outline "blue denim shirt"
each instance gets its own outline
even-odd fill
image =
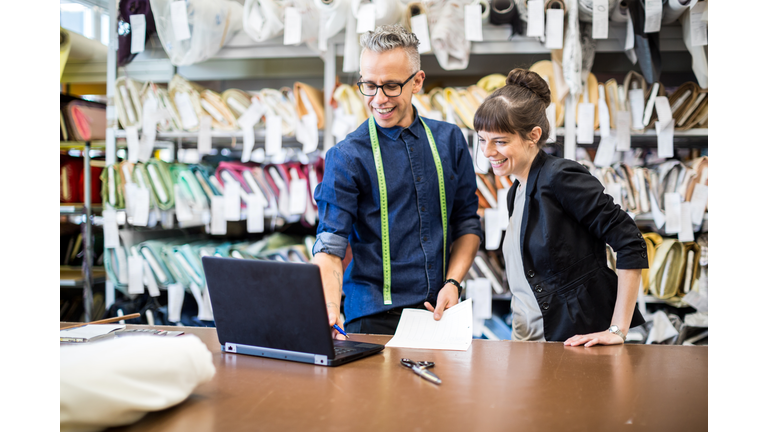
[[[443,237],[437,172],[426,132],[414,107],[415,121],[407,128],[397,126],[390,128],[377,127],[387,188],[390,234],[392,305],[385,305],[383,299],[383,270],[379,189],[367,121],[326,153],[323,181],[315,188],[315,199],[318,205],[319,221],[313,253],[323,252],[344,258],[348,241],[354,257],[344,273],[343,288],[346,295],[344,309],[347,322],[393,308],[414,305],[428,301],[435,305],[438,292],[443,287]],[[424,118],[435,140],[441,160],[444,177],[448,226],[448,252],[452,241],[466,234],[482,235],[479,217],[475,175],[466,140],[456,125]],[[446,266],[451,257],[446,252]]]

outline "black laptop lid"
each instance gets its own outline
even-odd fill
[[[333,359],[334,351],[324,299],[319,268],[313,264],[306,264],[213,257],[203,257],[202,260],[220,344],[232,343],[325,355]]]

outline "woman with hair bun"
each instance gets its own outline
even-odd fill
[[[479,136],[479,147],[490,162],[495,175],[512,176],[515,180],[507,198],[510,220],[503,246],[507,274],[512,294],[513,340],[562,341],[569,346],[624,343],[628,329],[645,322],[636,305],[642,269],[648,267],[646,244],[634,221],[603,190],[603,186],[579,163],[549,155],[542,150],[550,131],[545,111],[551,100],[548,84],[535,72],[518,68],[509,73],[505,86],[493,92],[475,112],[474,126]],[[606,242],[617,254],[617,274],[606,265]]]

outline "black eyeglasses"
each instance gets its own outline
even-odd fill
[[[399,97],[402,93],[402,88],[419,72],[417,71],[409,77],[402,83],[386,83],[382,85],[377,85],[371,82],[358,82],[357,84],[360,91],[364,96],[372,97],[376,95],[379,88],[381,88],[386,97]]]

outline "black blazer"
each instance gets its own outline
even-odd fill
[[[585,334],[607,330],[610,325],[617,295],[618,279],[616,273],[607,266],[606,242],[617,252],[617,269],[640,269],[649,267],[645,240],[633,220],[607,195],[599,181],[577,162],[552,156],[540,150],[532,163],[526,185],[526,199],[521,228],[521,254],[526,277],[542,312],[546,341],[563,341],[576,334]],[[506,200],[510,216],[514,210],[514,192],[519,185],[516,180]],[[630,327],[636,326],[645,322],[636,305]]]

